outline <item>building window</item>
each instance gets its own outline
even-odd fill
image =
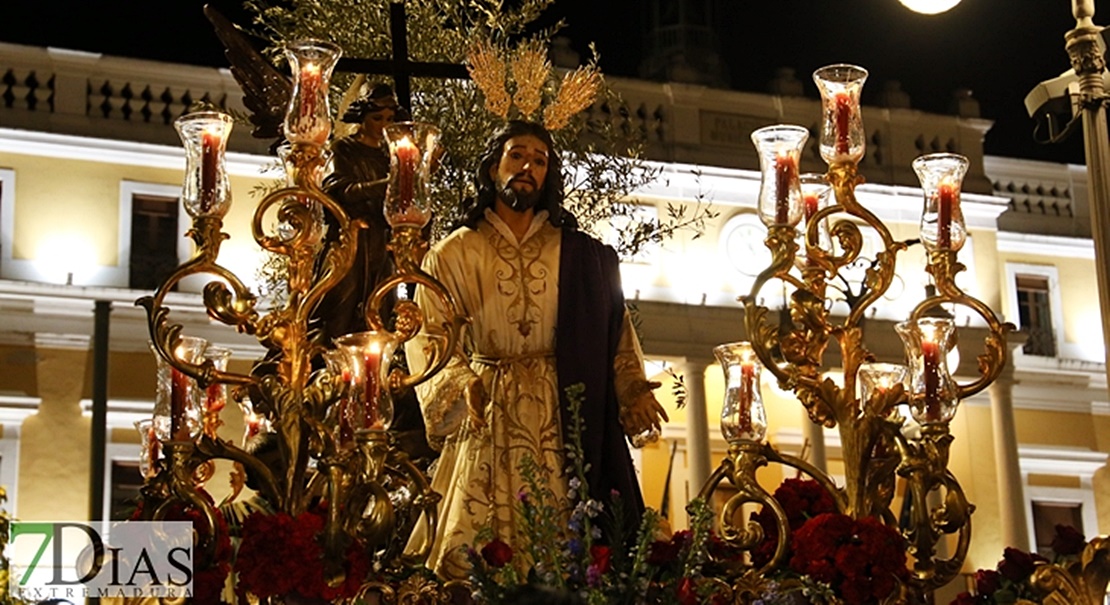
[[[1081,354],[1063,343],[1064,329],[1063,307],[1058,270],[1054,265],[1043,265],[1006,263],[1006,292],[1008,300],[1007,319],[1016,324],[1028,337],[1026,343],[1017,357],[1081,358]]]
[[[139,290],[154,290],[169,276],[178,265],[178,199],[146,194],[133,194],[131,210],[130,254],[128,259],[129,273],[129,288]]]
[[[1051,545],[1056,533],[1055,529],[1057,525],[1071,526],[1084,535],[1082,504],[1078,502],[1051,502],[1033,501],[1032,509],[1035,545],[1036,552],[1045,557],[1051,559],[1054,555]]]
[[[1047,277],[1038,275],[1018,275],[1015,283],[1019,319],[1022,330],[1029,334],[1023,349],[1024,354],[1051,357],[1056,357],[1056,344],[1052,321],[1052,309],[1050,301],[1049,281]]]

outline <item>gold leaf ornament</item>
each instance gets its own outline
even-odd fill
[[[473,81],[484,94],[486,109],[502,119],[507,119],[512,102],[506,88],[506,78],[507,74],[506,65],[496,50],[488,41],[483,40],[476,42],[472,45],[467,57],[467,69]]]
[[[587,67],[580,67],[566,75],[563,79],[555,100],[544,110],[544,125],[549,130],[557,130],[563,128],[573,116],[591,105],[596,97],[601,87],[602,79],[600,71],[592,65]]]
[[[519,50],[512,63],[512,75],[515,86],[513,101],[521,115],[522,119],[529,120],[540,108],[543,88],[551,69],[542,48],[530,45]]]

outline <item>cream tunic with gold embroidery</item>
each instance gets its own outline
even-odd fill
[[[433,247],[424,260],[424,269],[441,281],[470,320],[464,345],[473,363],[459,350],[443,371],[417,388],[430,442],[443,441],[442,453],[432,481],[433,488],[442,495],[439,524],[427,565],[445,577],[465,577],[470,567],[460,547],[475,546],[475,533],[488,526],[504,541],[518,547],[522,543],[514,534],[514,508],[524,483],[518,469],[525,456],[543,464],[549,474],[547,484],[565,510],[567,487],[554,354],[561,232],[547,222],[547,212],[540,211],[519,243],[497,214],[488,211],[476,230],[459,229]],[[643,380],[642,356],[627,316],[618,359],[618,394],[625,381]],[[480,376],[491,401],[486,411],[487,428],[474,429],[468,419],[462,392],[473,375]],[[436,300],[418,288],[415,299],[429,316],[424,328],[431,333],[446,320]],[[409,343],[406,351],[413,373],[425,366],[424,347],[430,343],[424,332]],[[415,535],[410,545],[421,543],[425,536]]]

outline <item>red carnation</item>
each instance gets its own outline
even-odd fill
[[[699,600],[694,582],[688,575],[681,580],[677,588],[677,597],[680,605],[698,605]]]
[[[908,579],[903,540],[897,531],[872,518],[856,520],[838,513],[826,513],[813,518],[793,533],[791,547],[793,551],[789,566],[796,572],[828,584],[849,604],[874,603],[889,596],[895,589],[898,581]]]
[[[1056,533],[1052,541],[1051,546],[1052,550],[1059,556],[1068,556],[1077,555],[1082,552],[1086,545],[1086,540],[1083,534],[1070,525],[1056,524],[1055,529]]]
[[[504,567],[512,559],[513,553],[512,548],[505,542],[497,538],[484,545],[480,552],[487,564],[493,567],[498,568]]]
[[[1001,578],[999,573],[994,570],[978,570],[974,576],[976,586],[975,590],[978,595],[991,595],[1001,587]]]
[[[650,545],[647,558],[647,563],[654,566],[659,567],[665,566],[675,562],[690,539],[691,535],[688,530],[681,530],[673,534],[672,538],[668,541],[659,540],[655,541]]]
[[[594,545],[590,547],[591,565],[595,567],[600,574],[604,574],[609,571],[611,564],[611,551],[610,547],[602,545]]]
[[[997,567],[1000,574],[1007,579],[1013,582],[1022,582],[1032,574],[1035,568],[1035,561],[1034,556],[1029,553],[1007,546],[1004,550],[1003,560],[999,562]]]

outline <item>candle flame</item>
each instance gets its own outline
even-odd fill
[[[412,142],[406,134],[398,143],[398,147],[412,149],[416,147]]]
[[[314,76],[319,75],[321,69],[319,65],[312,62],[307,62],[302,69],[302,76]]]

